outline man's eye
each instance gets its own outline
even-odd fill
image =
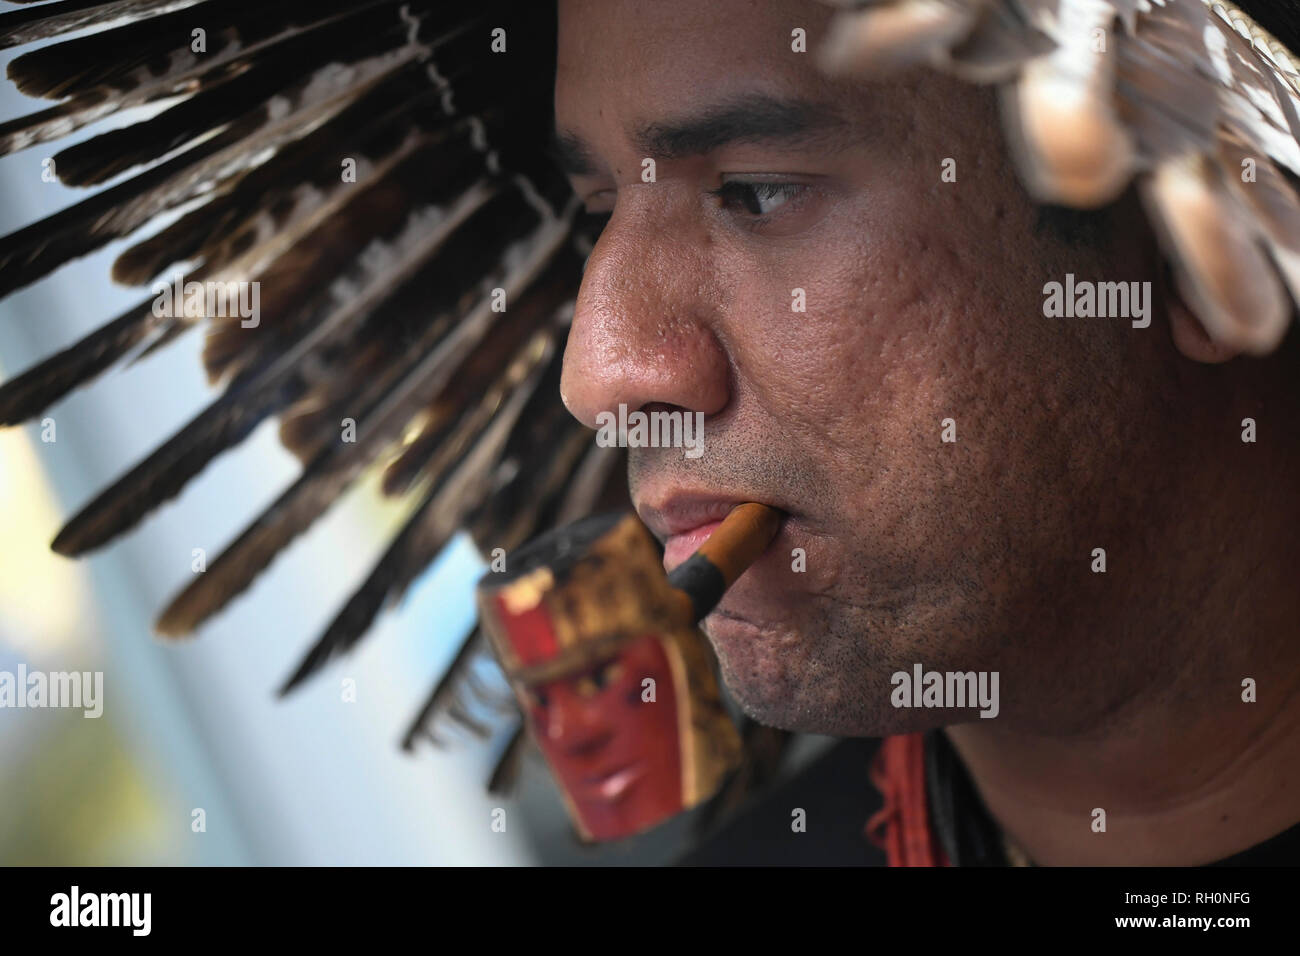
[[[723,208],[756,216],[767,216],[785,204],[801,196],[808,187],[800,183],[753,181],[727,181],[719,189],[711,191],[719,200]]]

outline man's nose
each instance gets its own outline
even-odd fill
[[[728,403],[728,358],[715,333],[722,302],[706,235],[683,214],[655,210],[655,190],[669,188],[662,183],[632,187],[639,195],[626,204],[623,197],[587,261],[564,357],[560,394],[571,413],[589,427],[596,428],[598,412],[617,412],[621,403],[631,411],[657,402],[710,416],[721,411]]]

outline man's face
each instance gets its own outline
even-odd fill
[[[704,454],[692,461],[678,449],[632,449],[631,486],[638,512],[668,547],[674,561],[737,501],[765,501],[790,513],[777,539],[705,622],[733,696],[760,722],[796,730],[847,735],[901,732],[972,717],[890,707],[891,673],[912,668],[1001,671],[1004,720],[1072,723],[1085,685],[1093,709],[1122,698],[1139,678],[1116,666],[1101,700],[1079,671],[1109,655],[1108,608],[1139,598],[1088,570],[1094,546],[1139,562],[1147,552],[1101,503],[1121,496],[1153,518],[1146,480],[1169,450],[1157,417],[1162,383],[1174,375],[1165,328],[1133,329],[1125,319],[1045,319],[1042,286],[1067,276],[1106,281],[1155,280],[1153,245],[1130,201],[1106,215],[1107,241],[1082,250],[1042,228],[1006,157],[994,94],[926,71],[887,82],[833,81],[818,73],[814,54],[792,51],[792,30],[805,29],[810,52],[823,40],[830,11],[810,2],[560,0],[556,120],[578,194],[592,212],[613,212],[588,262],[566,351],[562,393],[572,412],[592,428],[602,411],[679,409],[705,413]],[[945,419],[954,420],[956,442],[941,442]],[[654,159],[654,182],[643,181],[645,159]],[[806,552],[806,570],[798,572],[794,548]],[[941,178],[948,158],[957,181]]]

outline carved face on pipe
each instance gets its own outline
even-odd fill
[[[630,641],[615,654],[578,673],[523,688],[521,695],[534,739],[543,752],[585,835],[594,840],[607,840],[642,831],[683,810],[683,743],[678,732],[679,708],[684,701],[676,686],[670,659],[675,649],[651,634]]]

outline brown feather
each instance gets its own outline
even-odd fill
[[[423,736],[438,745],[442,745],[433,732],[438,717],[445,713],[453,696],[463,680],[465,671],[487,653],[487,646],[480,630],[476,627],[465,639],[403,737],[402,748],[408,751],[412,750],[417,739]],[[296,673],[281,691],[282,695],[292,689],[303,678]],[[303,663],[303,668],[313,661],[309,656]]]
[[[399,598],[416,574],[443,548],[469,509],[480,501],[485,493],[485,477],[500,454],[508,436],[543,376],[540,368],[534,371],[496,416],[453,475],[431,484],[422,500],[377,565],[318,640],[286,686],[286,690],[302,681],[328,662],[351,648],[366,632],[382,605]],[[542,337],[547,347],[539,357],[544,364],[554,345]],[[461,682],[453,680],[447,693],[454,694]]]
[[[115,0],[109,3],[102,0],[65,0],[65,2],[0,14],[0,49],[53,38],[68,32],[90,28],[119,28],[124,24],[195,6],[203,0]],[[35,2],[35,0],[15,0],[15,2]]]
[[[124,312],[116,318],[75,343],[0,385],[0,425],[15,425],[40,415],[45,409],[74,389],[87,383],[119,360],[147,337],[160,321],[152,313],[152,296]]]
[[[187,633],[243,590],[286,544],[309,525],[383,448],[396,439],[411,419],[441,391],[469,350],[486,336],[493,314],[485,300],[447,334],[436,322],[426,334],[427,341],[416,346],[404,363],[394,363],[393,382],[382,382],[357,403],[356,442],[337,442],[325,448],[294,485],[164,611],[156,626],[161,634],[178,635]],[[509,294],[520,294],[555,253],[565,233],[565,223],[544,224],[529,245],[524,265],[509,272],[503,283]]]
[[[495,765],[486,787],[488,793],[492,795],[502,795],[512,792],[518,779],[522,757],[528,743],[528,738],[522,724],[511,735]]]

